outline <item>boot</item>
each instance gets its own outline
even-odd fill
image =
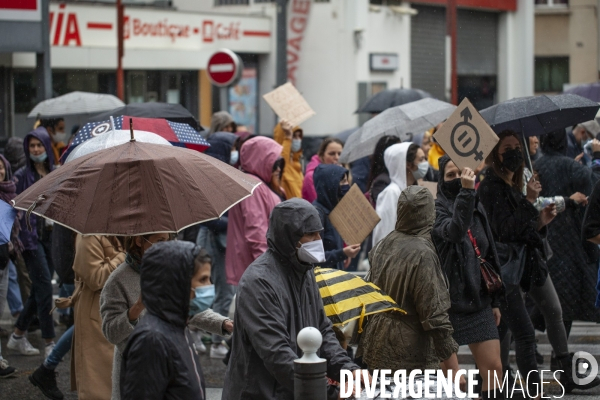
[[[56,375],[55,371],[47,368],[43,364],[32,373],[29,377],[29,379],[32,384],[40,389],[45,396],[53,400],[62,400],[64,397],[62,392],[58,389],[56,381]]]
[[[573,371],[572,367],[573,355],[572,353],[562,357],[557,357],[556,360],[558,367],[557,369],[562,370],[560,374],[560,382],[565,389],[565,392],[568,393],[575,389],[582,390],[587,390],[595,387],[600,385],[600,379],[597,375],[590,383],[584,385],[580,385],[576,383],[573,379]],[[585,378],[585,376],[576,375],[581,378]]]

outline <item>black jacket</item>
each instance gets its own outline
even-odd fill
[[[346,169],[337,165],[329,164],[321,164],[315,169],[314,176],[314,184],[317,195],[317,199],[312,203],[318,212],[324,229],[321,235],[323,242],[325,253],[326,261],[320,264],[321,267],[331,268],[344,269],[343,265],[346,258],[343,251],[344,245],[343,240],[329,219],[329,214],[339,202],[339,184],[348,172]]]
[[[482,310],[490,306],[499,307],[499,295],[490,296],[482,285],[480,264],[468,235],[467,231],[471,228],[473,220],[477,218],[485,230],[489,247],[487,254],[482,255],[496,270],[500,275],[500,268],[493,236],[489,226],[485,210],[479,201],[475,190],[462,188],[456,198],[448,197],[442,187],[444,170],[449,159],[446,155],[440,161],[440,170],[436,203],[436,220],[433,228],[432,235],[443,269],[447,275],[452,305],[450,311],[454,313],[470,313]]]
[[[194,269],[194,260],[200,249],[189,242],[165,242],[155,244],[144,254],[140,274],[142,299],[147,312],[130,336],[122,358],[120,389],[122,399],[206,399],[203,377],[197,353],[186,327],[188,317],[192,274]]]
[[[73,265],[75,253],[75,232],[68,228],[58,224],[55,224],[53,228],[52,237],[51,250],[52,262],[61,284],[74,284],[74,274]]]
[[[332,325],[325,313],[313,271],[313,265],[301,263],[296,256],[296,245],[304,234],[322,229],[318,214],[312,205],[301,199],[292,199],[276,205],[271,214],[267,236],[268,250],[248,267],[240,281],[236,298],[235,328],[233,335],[232,353],[226,374],[222,400],[294,400],[294,360],[301,357],[302,351],[297,344],[297,336],[301,329],[311,326],[320,330],[324,339],[317,355],[327,360],[327,376],[339,382],[341,368],[352,370],[360,368],[348,358],[346,351],[342,349],[332,329]]]

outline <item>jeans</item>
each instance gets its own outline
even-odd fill
[[[59,297],[63,298],[67,298],[73,294],[75,285],[73,284],[68,284],[62,283],[59,290]],[[70,315],[72,312],[72,308],[65,308],[63,309],[57,309],[57,312],[62,315]]]
[[[44,362],[44,365],[46,368],[54,370],[58,365],[67,353],[70,351],[72,342],[74,329],[74,325],[70,326],[60,338],[53,349]]]
[[[9,261],[7,268],[9,269],[9,277],[7,299],[11,315],[15,316],[15,315],[20,313],[23,309],[23,304],[17,276],[17,271],[16,267],[12,261]]]
[[[503,340],[506,334],[506,328],[509,328],[515,340],[515,348],[517,365],[522,378],[527,379],[529,373],[529,389],[531,394],[535,393],[540,384],[540,378],[535,355],[535,332],[525,305],[525,303],[519,286],[506,285],[506,301],[501,304],[502,319],[506,323],[501,326],[500,339]]]
[[[55,333],[53,319],[50,313],[53,306],[53,291],[48,261],[49,255],[45,250],[44,246],[39,243],[36,250],[24,250],[23,255],[32,283],[31,293],[24,306],[23,312],[20,315],[15,325],[16,328],[22,331],[26,331],[37,313],[39,320],[43,339],[54,339]]]

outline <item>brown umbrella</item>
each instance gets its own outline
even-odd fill
[[[15,208],[42,216],[82,234],[111,235],[136,235],[163,232],[177,232],[191,225],[218,218],[231,207],[251,195],[260,181],[212,157],[189,149],[133,141],[121,145],[89,154],[66,164],[57,169],[27,189],[13,200]]]

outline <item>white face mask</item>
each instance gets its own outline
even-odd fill
[[[236,150],[231,152],[230,163],[230,165],[234,165],[238,162],[239,158],[239,152]]]
[[[53,136],[53,140],[56,142],[54,143],[66,143],[67,137],[67,133],[63,131],[62,132],[58,131],[60,132],[56,132]]]
[[[301,150],[302,143],[302,139],[294,139],[292,140],[291,151],[293,152],[297,152],[300,150]]]
[[[421,179],[425,177],[427,173],[429,168],[429,163],[426,161],[424,161],[418,164],[418,168],[416,171],[412,171],[413,177],[417,180]]]
[[[325,261],[325,254],[322,240],[317,240],[302,244],[297,250],[298,259],[303,262],[311,264],[319,263]]]

